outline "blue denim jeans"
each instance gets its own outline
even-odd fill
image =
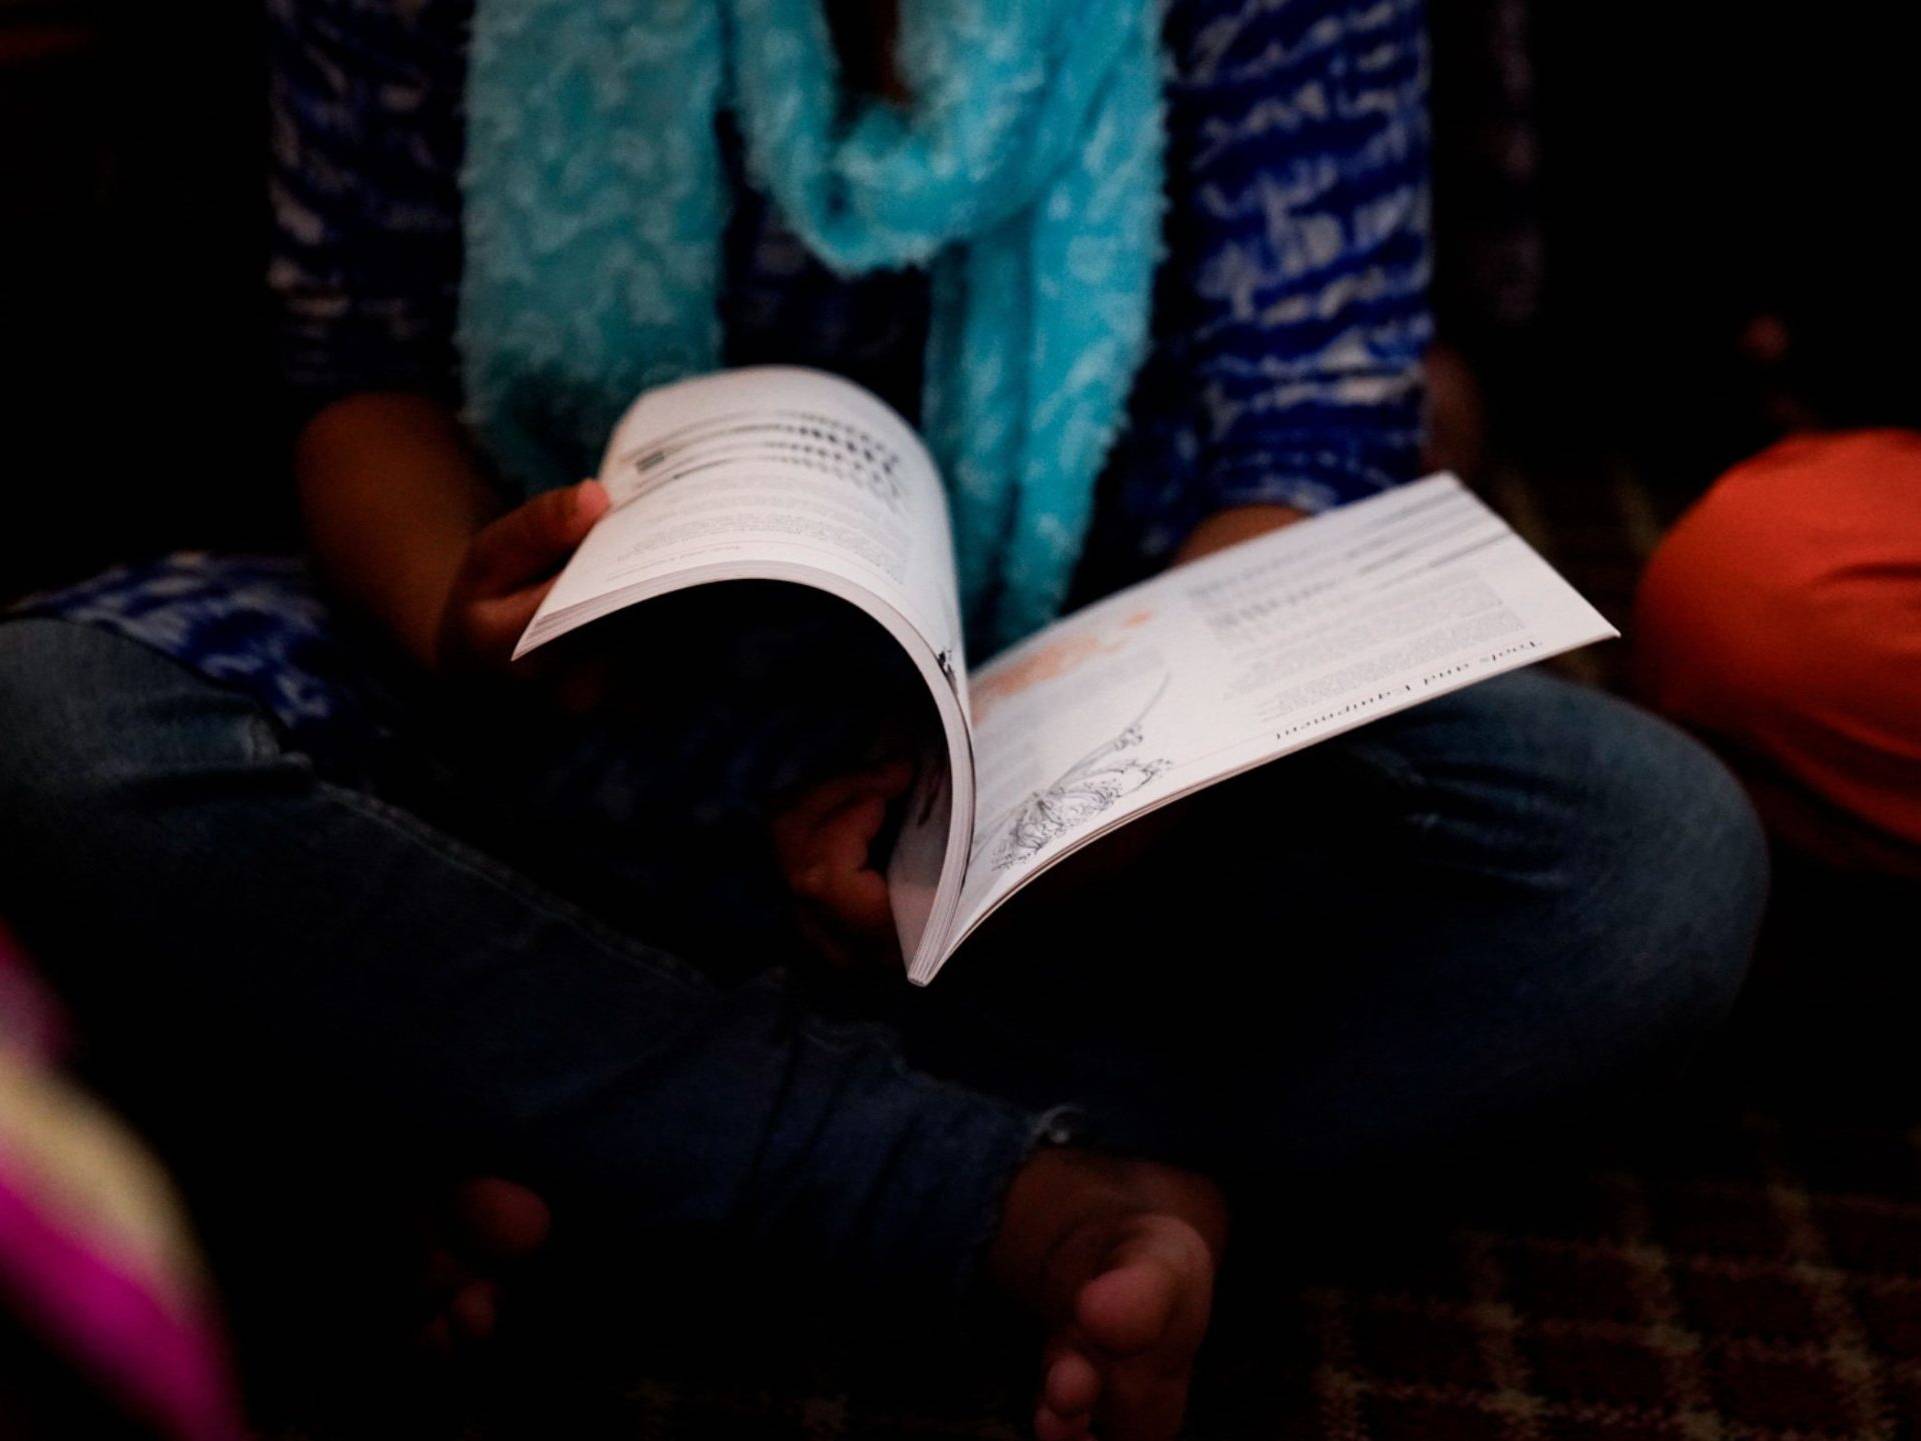
[[[0,909],[61,954],[77,988],[153,1024],[153,1064],[183,1045],[211,1058],[273,1056],[359,1106],[488,1168],[612,1198],[637,1229],[725,1234],[771,1255],[822,1259],[854,1280],[964,1290],[1017,1165],[1068,1114],[1092,1140],[1238,1176],[1299,1175],[1447,1143],[1588,1093],[1683,1050],[1725,1016],[1745,970],[1766,887],[1765,847],[1744,797],[1716,760],[1669,726],[1617,700],[1531,672],[1488,682],[1286,759],[1187,804],[1131,868],[1035,903],[963,950],[933,988],[817,976],[775,937],[753,955],[755,927],[715,914],[730,954],[689,960],[659,947],[643,905],[606,903],[536,859],[459,820],[484,787],[467,771],[441,806],[424,782],[417,805],[326,779],[252,702],[127,639],[64,621],[0,624]],[[635,853],[667,865],[676,821],[634,816]]]

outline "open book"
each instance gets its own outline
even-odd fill
[[[930,457],[908,424],[865,389],[801,368],[751,368],[698,378],[644,393],[614,430],[600,472],[614,505],[578,548],[518,643],[516,657],[609,613],[667,593],[722,580],[782,580],[820,589],[859,607],[893,636],[923,676],[939,717],[945,752],[924,766],[887,870],[892,907],[910,979],[925,985],[987,915],[1059,860],[1151,809],[1381,716],[1617,632],[1494,514],[1450,476],[1433,476],[1178,567],[1067,616],[971,673],[966,663],[944,489]]]

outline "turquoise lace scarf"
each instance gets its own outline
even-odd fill
[[[618,414],[641,388],[716,368],[721,354],[717,304],[728,188],[713,122],[722,106],[735,114],[751,177],[815,254],[840,273],[928,265],[933,299],[922,427],[949,483],[965,611],[978,646],[991,651],[1057,615],[1090,518],[1094,488],[1147,343],[1162,194],[1157,7],[1150,0],[903,0],[898,65],[911,107],[845,94],[819,0],[478,0],[470,58],[460,339],[469,418],[505,475],[528,493],[584,475]]]

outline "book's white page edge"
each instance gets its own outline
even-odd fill
[[[645,391],[633,402],[608,438],[598,475],[614,504],[571,555],[515,646],[514,659],[631,601],[623,598],[654,581],[732,564],[743,579],[785,563],[833,573],[905,614],[943,657],[965,712],[967,680],[946,496],[932,459],[914,429],[874,394],[841,377],[800,367],[763,365],[716,372]],[[833,468],[814,462],[829,442],[793,437],[794,424],[835,427],[850,462],[838,479],[822,479]],[[677,528],[692,537],[704,521],[705,535],[674,541]],[[841,508],[838,521],[823,515],[823,505]],[[757,529],[756,521],[773,521],[778,530]],[[820,519],[809,536],[808,516]]]

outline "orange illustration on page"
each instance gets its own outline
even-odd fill
[[[970,697],[974,720],[978,725],[1000,704],[1044,683],[1072,673],[1092,658],[1121,650],[1138,630],[1152,620],[1155,613],[1150,609],[1139,609],[1107,629],[1065,635],[1039,646],[1030,654],[976,682]]]

